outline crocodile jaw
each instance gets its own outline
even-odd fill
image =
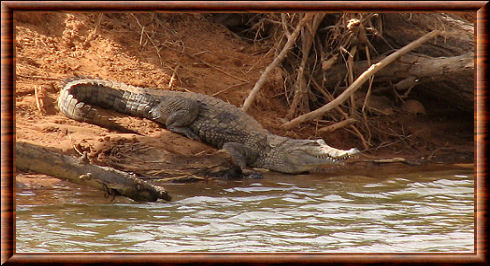
[[[344,150],[338,149],[331,147],[325,143],[323,139],[319,139],[315,141],[318,146],[309,147],[305,150],[311,156],[322,159],[329,159],[333,161],[342,160],[346,159],[360,152],[357,148],[352,148],[348,150]]]
[[[266,167],[279,172],[290,173],[298,173],[310,171],[320,166],[338,163],[354,155],[359,153],[359,149],[354,148],[347,150],[336,149],[326,144],[322,139],[314,140],[298,140],[288,139],[277,145],[269,155],[275,157],[271,160],[268,160],[270,165]]]

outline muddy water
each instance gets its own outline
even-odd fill
[[[27,252],[474,252],[474,181],[472,169],[447,169],[410,171],[385,173],[374,168],[354,174],[268,175],[262,180],[226,181],[179,185],[168,185],[167,189],[175,199],[171,202],[137,203],[118,197],[112,202],[95,191],[70,185],[61,185],[53,189],[17,188],[16,209],[16,247],[18,253]]]

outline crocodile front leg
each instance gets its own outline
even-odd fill
[[[241,144],[236,142],[228,142],[223,145],[222,149],[228,152],[231,156],[233,164],[239,166],[242,170],[246,168],[247,162],[247,157],[246,155],[251,151],[245,147]]]
[[[171,131],[175,133],[181,134],[191,139],[198,141],[200,141],[200,137],[191,130],[188,126],[195,118],[190,122],[189,121],[192,116],[192,114],[187,110],[180,110],[171,114],[168,118],[165,124],[166,128]]]
[[[247,164],[253,160],[256,160],[257,154],[247,147],[240,143],[234,142],[228,142],[223,145],[222,149],[229,153],[231,155],[232,163],[237,166],[241,169],[243,175],[247,178],[252,178],[256,179],[258,178],[262,178],[262,174],[251,170],[247,169]]]
[[[181,97],[172,97],[172,98],[164,100],[154,106],[149,112],[149,118],[152,120],[165,125],[166,128],[171,131],[185,136],[194,140],[200,141],[200,137],[191,130],[189,126],[198,116],[200,107],[199,102]]]

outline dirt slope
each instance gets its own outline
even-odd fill
[[[262,71],[273,59],[273,53],[267,53],[273,45],[265,41],[260,44],[245,41],[239,38],[222,25],[210,22],[199,14],[100,13],[26,12],[16,14],[15,36],[16,76],[16,141],[25,141],[57,149],[76,156],[75,146],[80,152],[85,150],[96,154],[111,151],[111,146],[126,141],[147,143],[170,152],[189,156],[197,154],[212,154],[217,151],[202,144],[171,133],[148,120],[130,117],[119,118],[119,123],[144,135],[145,137],[115,132],[96,126],[71,120],[59,113],[56,103],[61,80],[76,75],[95,77],[119,81],[138,86],[172,90],[188,90],[215,96],[238,106],[242,104]],[[343,148],[360,147],[359,140],[341,130],[332,134],[317,135],[314,123],[289,131],[280,130],[281,119],[287,115],[287,104],[282,96],[283,90],[281,70],[276,70],[269,81],[259,94],[256,103],[249,113],[273,133],[296,138],[323,138],[334,147]],[[455,121],[435,125],[433,119],[406,116],[395,119],[398,124],[412,125],[413,132],[423,138],[432,137],[432,146],[426,148],[427,142],[416,148],[422,155],[435,155],[434,145],[459,149],[463,154],[452,161],[471,161],[472,147],[471,136],[459,129],[467,126]],[[368,151],[373,155],[385,155],[397,150],[396,156],[402,155],[413,156],[414,147],[403,148],[404,143],[396,143],[387,148]],[[464,139],[454,134],[448,135],[445,130],[466,134]],[[153,142],[148,139],[157,139],[158,143]]]

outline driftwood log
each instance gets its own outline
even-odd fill
[[[383,13],[381,17],[383,25],[383,36],[395,49],[405,45],[427,32],[437,29],[443,32],[442,36],[432,42],[427,42],[414,52],[434,57],[448,57],[460,55],[473,51],[474,45],[474,27],[473,23],[455,15],[448,13]],[[377,45],[374,46],[381,46],[381,44]]]
[[[386,13],[379,16],[382,23],[382,39],[378,39],[372,43],[379,53],[389,52],[404,46],[428,32],[437,29],[443,33],[432,41],[425,43],[411,53],[403,56],[388,67],[378,72],[375,77],[375,83],[389,81],[396,85],[405,83],[416,79],[415,89],[432,98],[441,100],[462,111],[473,113],[474,91],[474,27],[472,23],[451,14],[441,13]],[[327,79],[324,86],[331,89],[345,79],[346,68],[342,65],[337,65],[328,70]],[[368,61],[356,61],[353,65],[354,75],[359,75],[369,68]],[[371,63],[379,62],[385,57],[380,55],[373,59]],[[380,87],[374,86],[374,91]],[[402,90],[405,88],[396,88]]]
[[[163,187],[153,185],[145,181],[138,178],[134,175],[113,168],[100,166],[89,164],[87,158],[75,158],[61,154],[39,146],[28,143],[18,142],[16,145],[16,168],[23,170],[27,170],[48,175],[75,183],[89,186],[103,191],[111,195],[120,195],[128,197],[136,201],[155,201],[159,199],[163,199],[167,201],[171,200],[170,196]]]
[[[401,73],[405,72],[420,78],[416,89],[426,95],[445,102],[462,111],[473,113],[474,91],[474,55],[474,24],[453,14],[443,13],[387,13],[382,15],[384,38],[396,48],[403,46],[415,39],[423,33],[436,29],[442,30],[443,34],[432,42],[427,42],[417,49],[411,55],[401,59],[397,64],[391,66],[399,69],[392,78],[393,83],[399,82]],[[385,78],[392,73],[385,72]],[[378,73],[377,79],[384,74]]]
[[[473,90],[474,70],[474,55],[472,51],[458,56],[446,57],[431,57],[426,55],[411,53],[403,56],[388,67],[383,69],[376,73],[375,82],[390,81],[394,82],[394,87],[401,92],[415,86],[426,94],[452,104],[456,108],[463,111],[472,112],[474,96]],[[329,70],[329,78],[325,85],[328,87],[333,87],[345,77],[345,68],[342,66],[336,66]],[[358,61],[353,67],[354,75],[359,75],[369,68],[368,61]],[[384,57],[373,59],[373,64],[381,61]],[[385,89],[382,87],[377,87],[373,91]]]
[[[414,54],[411,58],[407,57],[394,67],[400,67],[402,72],[404,68],[421,78],[416,90],[423,92],[428,96],[441,100],[462,111],[473,113],[474,101],[474,37],[474,24],[455,15],[446,13],[413,13],[411,14],[382,14],[384,31],[383,35],[386,40],[397,47],[402,46],[417,38],[421,32],[426,32],[436,29],[443,30],[443,34],[433,42],[427,42],[415,51],[418,55]],[[413,66],[407,69],[409,62],[414,62]],[[434,79],[430,79],[430,74],[434,74]]]

